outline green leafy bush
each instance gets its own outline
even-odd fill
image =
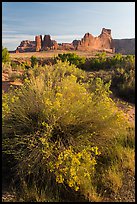
[[[32,56],[31,59],[31,67],[33,67],[37,65],[38,63],[38,59],[34,56]]]
[[[21,65],[20,65],[23,70],[27,70],[31,68],[31,65],[26,61],[24,62],[22,62]]]
[[[12,155],[12,162],[15,161],[13,168],[19,177],[24,179],[30,188],[35,182],[39,191],[44,188],[50,189],[52,198],[59,197],[59,201],[66,200],[70,200],[74,193],[80,196],[83,195],[85,200],[93,201],[99,199],[99,193],[105,188],[103,181],[107,176],[105,172],[109,170],[113,164],[118,164],[118,171],[121,172],[121,158],[117,159],[118,154],[117,146],[119,138],[124,135],[128,135],[128,129],[129,124],[122,111],[119,111],[115,104],[109,97],[109,88],[110,84],[104,84],[102,80],[98,78],[83,84],[82,80],[86,80],[86,73],[72,65],[71,66],[66,62],[60,62],[51,66],[39,67],[35,69],[31,69],[29,73],[29,77],[25,79],[24,85],[18,89],[14,90],[3,96],[3,155]],[[115,182],[115,186],[120,186],[119,182]],[[108,184],[107,187],[112,189],[113,184],[111,188]],[[127,162],[130,158],[128,156]]]
[[[2,62],[2,72],[4,73],[11,74],[12,70],[11,63],[9,62],[4,62],[6,63]]]
[[[110,89],[112,90],[114,94],[115,94],[119,97],[123,98],[123,99],[133,103],[135,102],[135,56],[133,55],[122,56],[121,54],[116,54],[112,57],[107,57],[106,59],[105,55],[101,56],[101,57],[97,55],[97,58],[93,58],[87,61],[84,66],[84,69],[88,71],[92,70],[92,72],[94,75],[94,77],[101,77],[104,81],[108,82],[108,80],[111,80],[112,82]]]
[[[129,102],[135,103],[135,60],[134,56],[129,55],[124,58],[123,64],[120,65],[120,67],[116,68],[113,75],[112,76],[112,88],[113,92],[122,98],[128,101]]]
[[[11,64],[12,70],[17,71],[19,66],[16,62],[12,61],[11,60]]]
[[[73,53],[65,53],[63,54],[58,54],[58,56],[54,59],[59,60],[63,61],[61,62],[67,61],[71,64],[73,64],[77,66],[78,67],[82,67],[82,66],[85,62],[85,57],[79,57],[77,54]]]
[[[10,61],[10,56],[8,51],[7,48],[3,48],[2,46],[2,62],[5,63]]]

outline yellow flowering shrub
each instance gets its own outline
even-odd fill
[[[21,87],[15,91],[13,90],[7,95],[3,95],[3,139],[3,153],[12,155],[15,160],[17,174],[29,178],[36,181],[40,185],[50,185],[54,192],[59,188],[64,190],[69,186],[69,193],[72,189],[90,199],[93,192],[95,197],[97,186],[101,183],[103,172],[109,169],[113,162],[119,162],[117,152],[115,146],[118,142],[118,138],[122,135],[128,134],[127,128],[129,124],[121,110],[120,112],[111,98],[109,96],[109,84],[104,85],[103,81],[98,78],[94,80],[87,81],[86,74],[84,71],[80,70],[73,65],[70,66],[67,62],[60,62],[51,66],[39,67],[31,70],[30,74]],[[116,177],[114,175],[111,180]]]
[[[59,183],[67,183],[69,186],[70,187],[74,188],[76,191],[81,190],[83,194],[84,191],[87,192],[91,190],[92,189],[87,189],[87,183],[91,185],[92,187],[92,178],[94,174],[94,171],[96,163],[96,156],[100,154],[97,147],[86,148],[81,151],[77,152],[77,153],[73,150],[72,146],[68,146],[70,147],[59,154],[57,159],[55,163],[54,162],[53,170],[51,167],[51,170],[55,172],[56,177],[56,181]]]

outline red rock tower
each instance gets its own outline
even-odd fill
[[[40,36],[35,36],[36,47],[36,51],[40,51],[42,46],[42,35],[38,35]]]
[[[46,49],[51,47],[52,46],[52,42],[50,36],[51,35],[45,35],[43,41],[43,49]]]

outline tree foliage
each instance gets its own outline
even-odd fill
[[[10,56],[8,51],[7,48],[3,48],[2,46],[2,62],[5,63],[10,61]]]

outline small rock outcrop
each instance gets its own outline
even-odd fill
[[[36,49],[36,42],[34,41],[24,40],[26,41],[22,41],[18,47],[17,46],[16,52],[20,53],[25,52],[34,52]]]

